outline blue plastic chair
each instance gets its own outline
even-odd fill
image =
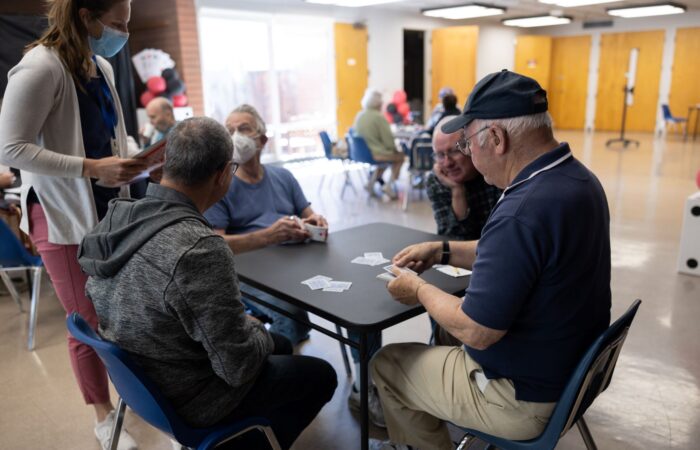
[[[686,130],[686,125],[687,119],[682,117],[677,117],[673,116],[671,112],[668,104],[662,104],[661,106],[662,108],[663,118],[666,125],[670,123],[675,126],[677,125],[681,125],[682,131],[685,136]]]
[[[179,417],[170,404],[151,380],[145,375],[143,371],[127,354],[115,344],[101,338],[78,313],[72,313],[67,319],[67,328],[75,338],[93,348],[105,365],[111,380],[120,398],[117,410],[117,417],[112,430],[111,449],[116,450],[123,422],[124,411],[127,405],[139,416],[148,423],[177,440],[181,445],[199,450],[211,449],[220,444],[255,429],[264,433],[272,449],[277,450],[281,449],[268,420],[259,416],[223,425],[206,428],[192,428]]]
[[[345,178],[342,190],[341,191],[341,199],[343,198],[345,190],[348,186],[355,192],[356,191],[351,179],[347,165],[347,158],[333,154],[333,145],[329,135],[326,131],[320,131],[319,134],[324,150],[325,157],[329,161],[340,161],[342,165]],[[319,186],[319,191],[322,189],[326,174],[324,170]]]
[[[354,129],[351,127],[346,135],[346,139],[348,146],[348,155],[350,160],[354,162],[369,165],[368,182],[368,188],[373,189],[374,186],[369,186],[369,184],[373,178],[373,174],[376,169],[389,167],[391,164],[387,162],[378,162],[373,157],[370,149],[363,137],[356,133]]]
[[[608,387],[619,355],[631,324],[642,301],[637,298],[626,312],[595,340],[586,352],[575,369],[561,396],[543,433],[537,438],[525,441],[514,441],[494,436],[475,430],[461,428],[467,433],[457,450],[465,449],[475,437],[489,444],[488,448],[495,447],[505,450],[531,450],[554,449],[558,441],[575,423],[578,427],[587,449],[591,450],[597,448],[583,416],[596,397]]]
[[[28,339],[27,347],[31,352],[35,347],[35,333],[38,309],[38,303],[40,296],[40,289],[43,267],[43,263],[40,257],[31,255],[4,221],[0,221],[0,277],[6,286],[12,297],[17,304],[21,312],[24,312],[19,295],[8,273],[9,272],[24,270],[28,273],[28,282],[31,287],[30,294],[30,307]]]

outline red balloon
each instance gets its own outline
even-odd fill
[[[399,105],[406,102],[407,98],[407,96],[406,92],[402,90],[397,90],[393,95],[392,101],[396,104]]]
[[[405,117],[409,114],[410,110],[410,106],[406,102],[402,103],[397,106],[397,110],[399,113],[400,114]]]
[[[188,99],[186,95],[185,94],[181,94],[179,95],[173,95],[172,100],[173,106],[178,107],[182,107],[187,105],[188,103]]]
[[[140,97],[140,101],[143,107],[146,107],[150,101],[154,99],[156,97],[149,91],[147,90],[142,93]]]
[[[159,76],[155,76],[148,79],[146,85],[148,89],[152,94],[157,95],[164,92],[167,88],[167,84],[164,78]]]

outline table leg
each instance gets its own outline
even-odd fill
[[[361,404],[360,412],[361,430],[361,450],[368,450],[369,441],[368,406],[368,395],[369,391],[368,380],[368,366],[367,343],[367,336],[366,332],[362,331],[360,337],[359,354],[360,352],[360,382]]]

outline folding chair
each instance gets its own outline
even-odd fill
[[[43,263],[40,257],[31,255],[8,226],[0,219],[0,277],[22,313],[24,312],[19,295],[8,273],[23,270],[28,274],[28,281],[30,288],[29,294],[31,299],[30,308],[28,338],[27,346],[30,351],[35,348],[35,331],[37,318]]]
[[[333,154],[333,145],[331,139],[326,131],[321,131],[319,134],[324,150],[325,157],[329,161],[340,161],[342,165],[343,171],[345,177],[343,187],[341,191],[341,199],[343,198],[345,190],[348,186],[356,193],[356,191],[351,179],[347,165],[347,158]],[[324,170],[319,186],[319,191],[322,189],[326,175]]]
[[[371,196],[374,196],[374,184],[377,180],[374,178],[374,174],[378,168],[385,168],[390,167],[391,164],[387,162],[378,162],[373,157],[370,149],[365,140],[351,128],[346,136],[349,151],[348,155],[350,160],[354,162],[363,164],[369,166],[368,177],[368,181],[367,186]]]
[[[608,387],[619,355],[632,322],[642,301],[637,298],[626,312],[595,340],[580,360],[564,390],[542,434],[537,438],[525,441],[515,441],[494,436],[475,430],[460,427],[467,433],[456,450],[463,450],[476,438],[486,442],[489,448],[497,448],[505,450],[531,450],[554,449],[559,439],[576,423],[587,449],[592,450],[597,448],[583,416],[598,395]]]
[[[426,132],[421,132],[412,139],[409,154],[409,159],[408,178],[403,205],[403,211],[407,210],[409,197],[413,189],[419,189],[420,200],[422,198],[423,191],[425,188],[425,178],[426,174],[432,171],[434,162],[433,157],[432,138],[430,134]],[[416,180],[420,180],[419,185]]]
[[[78,313],[72,313],[67,319],[67,328],[75,338],[93,348],[105,365],[111,380],[120,398],[117,409],[117,417],[114,423],[110,444],[110,450],[116,450],[123,423],[124,412],[127,405],[139,416],[148,423],[172,437],[182,445],[199,450],[207,450],[252,430],[258,430],[263,432],[273,450],[282,450],[268,420],[261,417],[252,417],[222,425],[205,428],[193,428],[186,424],[175,412],[170,403],[136,363],[132,361],[128,354],[113,343],[101,338]]]

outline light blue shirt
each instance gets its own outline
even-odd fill
[[[228,234],[243,234],[266,228],[270,226],[282,217],[292,215],[300,216],[303,210],[310,205],[303,192],[298,182],[288,170],[281,167],[263,165],[263,178],[259,183],[253,184],[247,183],[238,178],[234,177],[226,195],[203,214],[215,229],[223,229]]]

